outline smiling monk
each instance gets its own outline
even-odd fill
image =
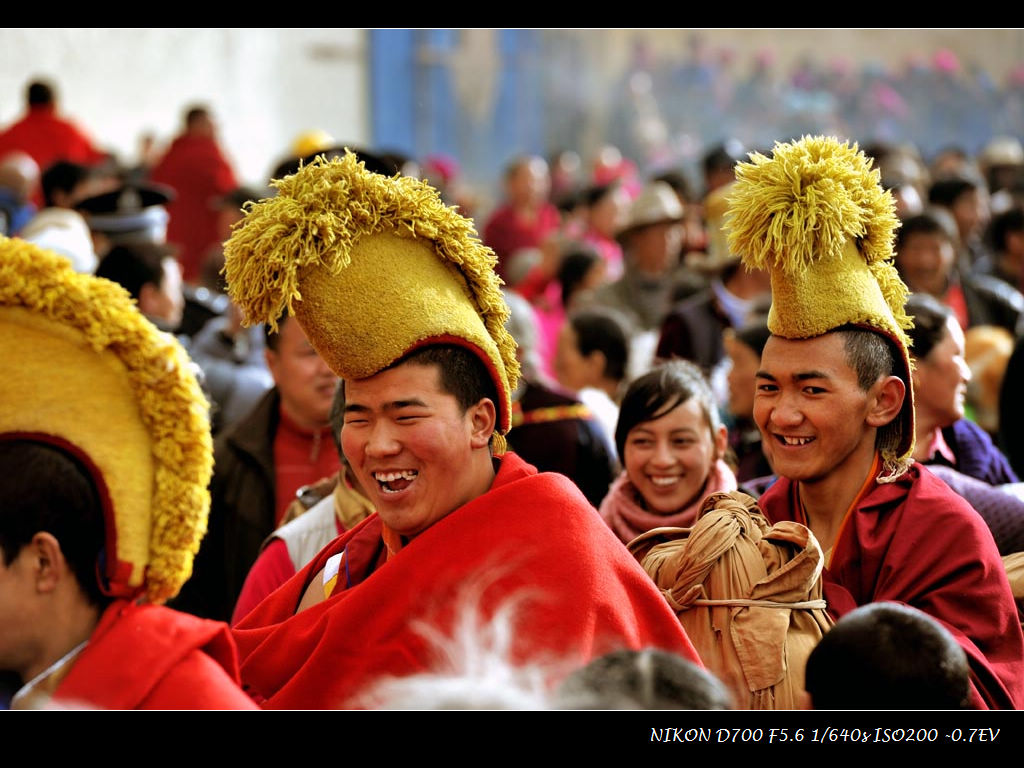
[[[558,474],[540,473],[504,448],[518,368],[491,252],[477,241],[470,222],[442,204],[436,192],[417,179],[376,176],[350,156],[312,164],[278,183],[278,196],[254,205],[226,247],[230,292],[252,321],[272,321],[286,308],[292,311],[314,347],[346,384],[341,442],[351,466],[378,513],[334,541],[303,570],[253,610],[235,629],[247,689],[268,708],[328,708],[358,705],[364,689],[384,675],[400,676],[431,669],[436,655],[426,636],[450,635],[467,606],[484,622],[511,609],[515,630],[509,649],[512,662],[554,663],[551,682],[593,658],[616,648],[660,647],[696,660],[692,646],[659,592],[570,480]]]
[[[794,520],[809,526],[825,551],[824,592],[831,613],[838,618],[861,604],[879,601],[901,602],[921,610],[943,623],[965,650],[971,666],[971,706],[1009,708],[1024,706],[1024,640],[1007,579],[992,537],[978,513],[913,458],[914,420],[905,308],[906,290],[892,264],[892,240],[897,224],[894,202],[861,152],[832,138],[808,137],[792,144],[776,144],[771,157],[755,154],[738,168],[728,221],[730,245],[750,266],[770,269],[773,301],[767,324],[773,335],[764,347],[756,388],[753,416],[762,434],[764,451],[779,479],[760,499],[762,508],[771,521]]]

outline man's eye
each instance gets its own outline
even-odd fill
[[[809,386],[804,389],[805,393],[813,395],[823,394],[827,391],[825,388],[819,387]]]

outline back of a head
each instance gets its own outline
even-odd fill
[[[577,345],[581,354],[586,357],[597,351],[601,352],[605,359],[604,377],[620,383],[625,379],[629,358],[629,341],[626,320],[613,310],[596,307],[574,312],[569,319],[577,340]]]
[[[163,261],[169,255],[163,246],[143,244],[115,246],[100,262],[95,275],[116,282],[127,290],[138,301],[144,285],[151,284],[159,288],[164,278]]]
[[[26,98],[28,106],[43,106],[55,103],[55,90],[51,84],[44,81],[34,81],[29,84],[26,93]]]
[[[732,700],[729,692],[717,678],[680,656],[656,649],[620,650],[605,655],[577,670],[566,679],[555,694],[555,704],[562,709],[657,710],[726,710],[732,708]]]
[[[213,127],[212,117],[209,109],[203,105],[194,105],[187,110],[185,116],[185,128],[187,132],[204,135],[212,133]]]
[[[42,174],[40,179],[46,207],[55,207],[61,202],[57,198],[62,194],[66,200],[76,188],[89,178],[89,171],[85,166],[62,160],[51,164]]]
[[[969,670],[965,653],[950,633],[931,617],[915,609],[895,603],[873,603],[857,609],[843,617],[811,653],[806,666],[806,688],[816,709],[961,709],[965,704],[969,689]]]

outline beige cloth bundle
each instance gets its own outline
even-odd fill
[[[628,547],[672,605],[706,667],[732,689],[737,707],[747,709],[788,709],[798,707],[804,687],[804,668],[810,652],[832,625],[822,593],[823,556],[818,542],[806,526],[787,521],[771,526],[748,495],[738,492],[711,494],[705,501],[693,528],[657,528],[635,539]]]

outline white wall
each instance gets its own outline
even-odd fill
[[[61,113],[74,119],[99,144],[116,152],[126,163],[136,160],[139,136],[148,130],[162,143],[172,138],[179,130],[184,109],[195,101],[210,104],[220,126],[221,140],[242,180],[261,184],[277,161],[285,155],[296,134],[311,128],[323,128],[341,142],[367,143],[369,136],[363,31],[346,29],[5,29],[0,30],[0,125],[6,125],[23,113],[24,87],[33,77],[46,77],[57,84]]]

